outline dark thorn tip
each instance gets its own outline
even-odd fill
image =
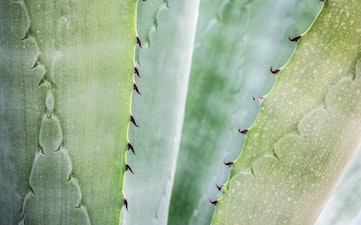
[[[133,174],[134,174],[133,170],[131,168],[127,163],[125,167],[126,167],[126,172],[128,170]]]
[[[277,75],[280,71],[280,69],[273,69],[271,66],[270,68],[270,72],[273,74]]]
[[[217,183],[216,186],[219,191],[221,191],[223,187],[223,185],[220,185],[220,187]]]
[[[223,161],[224,165],[231,167],[233,165],[233,161],[227,162],[224,161],[224,163]]]
[[[124,197],[123,203],[127,211],[128,211],[128,203],[126,199]]]
[[[139,71],[137,67],[134,67],[134,72],[140,79],[141,77],[139,73]]]
[[[239,133],[246,135],[248,133],[248,129],[244,129],[244,130],[239,129],[239,131],[238,129]]]
[[[289,40],[293,42],[298,42],[300,40],[301,36],[301,35],[293,37],[288,37]]]
[[[132,151],[134,155],[136,155],[134,149],[134,148],[130,142],[128,142],[127,146],[128,150],[131,150]]]
[[[210,198],[209,201],[209,202],[215,206],[217,204],[218,200],[213,200],[213,202]]]
[[[138,127],[140,126],[136,123],[134,118],[133,115],[130,115],[130,122],[132,122],[134,126]]]
[[[136,84],[135,82],[133,85],[133,90],[135,90],[140,96],[141,94],[139,90],[137,85]]]
[[[137,35],[136,40],[136,42],[140,48],[142,48],[142,44],[140,39]]]

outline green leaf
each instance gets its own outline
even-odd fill
[[[38,140],[40,125],[39,121],[43,112],[43,104],[45,97],[43,90],[36,88],[41,78],[37,75],[39,68],[30,69],[35,62],[37,57],[37,48],[35,44],[31,39],[23,40],[29,26],[27,17],[21,4],[15,3],[11,1],[2,1],[0,5],[0,111],[0,204],[5,207],[0,207],[0,224],[18,224],[22,217],[20,213],[25,195],[30,191],[29,186],[29,178],[33,160],[36,152],[38,151]]]
[[[360,187],[361,183],[361,175],[360,171],[361,167],[361,152],[360,149],[355,158],[346,172],[338,186],[321,213],[315,224],[318,225],[341,225],[345,224],[356,225],[361,223],[361,203],[359,197],[361,195],[361,191]]]
[[[1,3],[1,17],[6,29],[1,29],[1,116],[1,130],[8,135],[2,138],[1,153],[6,156],[1,158],[1,169],[0,174],[2,190],[1,199],[2,205],[9,205],[9,209],[1,210],[1,224],[16,224],[22,219],[25,224],[118,224],[123,203],[122,186],[125,167],[125,157],[130,108],[130,99],[133,87],[136,1],[62,1],[53,0],[49,1],[36,0],[34,1],[9,1]]]
[[[141,95],[133,93],[132,112],[140,128],[130,127],[130,140],[136,154],[128,153],[127,160],[135,174],[127,173],[125,183],[124,192],[129,205],[129,211],[124,211],[122,224],[126,225],[141,224],[166,224],[170,199],[179,147],[190,68],[198,9],[198,1],[190,0],[183,1],[173,0],[165,1],[160,0],[156,1],[139,2],[138,13],[139,35],[142,41],[143,48],[138,50],[138,67],[141,78],[136,80]]]
[[[302,38],[293,57],[281,71],[272,90],[263,101],[260,113],[255,123],[248,132],[244,148],[232,171],[231,177],[218,204],[213,224],[313,224],[341,176],[360,146],[361,126],[360,113],[361,87],[359,81],[361,62],[359,58],[361,47],[359,35],[359,26],[355,21],[361,20],[357,9],[361,6],[358,1],[327,1],[323,11],[312,27]]]
[[[274,78],[269,73],[269,66],[276,68],[283,64],[295,45],[286,38],[305,30],[317,9],[314,5],[324,3],[316,0],[299,1],[223,0],[201,1],[200,21],[198,21],[198,1],[155,0],[139,2],[138,14],[140,39],[136,39],[136,14],[137,0],[111,1],[8,0],[0,2],[0,205],[0,224],[167,224],[209,224],[214,208],[207,200],[217,198],[221,194],[214,186],[225,182],[229,170],[222,161],[232,161],[237,156],[244,139],[236,130],[250,127],[260,105],[250,99],[264,95],[271,86]],[[299,42],[298,50],[276,79],[276,85],[261,105],[261,111],[255,124],[249,129],[240,158],[235,162],[230,180],[223,189],[223,196],[219,199],[214,224],[268,224],[313,223],[336,183],[360,145],[360,75],[361,71],[358,4],[356,0],[345,2],[329,0],[315,25]],[[129,118],[134,118],[140,128],[134,128]],[[135,149],[136,157],[130,154],[125,157],[127,150]],[[123,181],[126,168],[128,172],[123,191]],[[129,211],[121,212],[123,202]],[[140,47],[134,57],[136,41]],[[138,69],[142,79],[134,78]],[[194,44],[196,24],[198,25],[197,38]],[[195,57],[191,68],[192,51]]]
[[[252,97],[262,96],[271,86],[274,80],[272,74],[268,71],[271,65],[275,68],[285,62],[295,47],[286,38],[305,30],[314,19],[319,10],[319,3],[314,1],[278,1],[201,1],[196,41],[193,59],[182,138],[170,211],[169,224],[210,224],[215,207],[208,201],[217,199],[220,193],[216,186],[220,187],[226,180],[229,175],[229,168],[222,163],[236,159],[244,138],[237,130],[241,127],[247,128],[251,125],[259,108],[259,103],[252,101]]]

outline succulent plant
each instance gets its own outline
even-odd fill
[[[272,1],[250,0],[148,0],[97,1],[93,0],[32,0],[1,0],[0,5],[0,210],[0,225],[83,224],[108,225],[195,224],[247,224],[314,224],[360,146],[361,128],[361,49],[360,2],[356,0],[336,0],[276,0]],[[359,203],[352,203],[353,195],[344,202],[353,206],[342,219],[331,221],[335,224],[353,220],[356,225],[360,220]],[[330,223],[331,219],[320,219],[317,224]]]

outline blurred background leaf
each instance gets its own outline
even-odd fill
[[[274,81],[274,75],[269,72],[270,66],[277,68],[285,64],[292,53],[295,46],[287,38],[304,32],[310,25],[319,11],[320,5],[313,0],[303,1],[289,0],[263,1],[259,0],[247,1],[232,1],[228,0],[208,1],[201,1],[193,60],[180,150],[170,209],[169,224],[210,224],[215,207],[208,201],[217,199],[221,194],[215,185],[222,185],[229,177],[229,168],[222,163],[232,161],[239,155],[243,142],[243,136],[238,132],[238,128],[245,129],[251,126],[259,109],[259,104],[251,98],[265,95],[272,86]]]
[[[361,224],[361,158],[361,152],[360,149],[357,155],[350,166],[340,182],[337,188],[332,196],[329,200],[322,212],[315,225],[357,225]]]

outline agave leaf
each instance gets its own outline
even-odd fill
[[[9,205],[9,209],[2,209],[1,224],[14,224],[18,223],[33,224],[118,224],[123,203],[122,186],[125,163],[124,159],[127,143],[127,129],[129,121],[130,101],[133,85],[136,1],[56,1],[34,0],[36,1],[1,1],[1,11],[2,21],[7,29],[1,29],[1,116],[1,128],[3,134],[1,144],[1,186],[1,205]]]
[[[209,199],[217,199],[220,193],[216,186],[220,187],[226,180],[230,169],[222,163],[236,159],[243,141],[243,136],[237,131],[239,127],[247,128],[252,124],[260,104],[251,100],[253,96],[258,97],[264,95],[270,87],[274,80],[268,68],[272,65],[276,68],[285,63],[295,46],[288,41],[287,37],[297,34],[307,29],[318,13],[321,4],[315,1],[279,1],[201,1],[196,41],[187,101],[185,119],[182,134],[182,139],[171,203],[169,224],[210,224],[215,207],[209,203]]]
[[[361,223],[361,200],[360,202],[361,190],[360,188],[361,184],[361,175],[360,171],[361,167],[361,152],[360,149],[357,155],[350,166],[338,185],[334,193],[328,202],[317,220],[316,225],[343,225],[345,224],[356,225]]]
[[[139,72],[142,78],[136,79],[138,89],[141,95],[133,93],[132,112],[140,128],[131,127],[129,139],[135,151],[135,156],[128,152],[127,160],[135,174],[127,173],[124,190],[129,206],[129,211],[124,211],[122,224],[126,225],[141,224],[167,224],[168,211],[177,159],[184,113],[185,102],[188,83],[198,10],[198,1],[190,0],[180,1],[176,0],[164,1],[154,1],[140,2],[138,9],[138,25],[139,36],[142,42],[142,49],[138,49],[137,59]]]
[[[16,3],[9,1],[1,1],[0,6],[0,25],[1,29],[0,40],[0,206],[0,224],[16,224],[23,219],[20,213],[22,206],[22,202],[26,193],[30,191],[29,186],[29,178],[35,153],[38,149],[38,138],[40,126],[39,120],[43,111],[43,104],[45,97],[44,92],[38,89],[37,85],[40,81],[40,77],[37,75],[38,69],[30,69],[35,62],[37,57],[37,48],[35,44],[32,40],[22,40],[28,28],[28,21],[21,4]]]
[[[255,123],[248,132],[243,151],[234,165],[230,179],[218,204],[213,224],[313,224],[341,176],[356,153],[360,145],[361,128],[361,91],[360,80],[361,70],[359,25],[355,22],[361,19],[358,10],[360,6],[360,1],[330,1],[325,2],[324,10],[311,28],[299,41],[297,49],[291,60],[281,71],[272,90],[263,101],[260,113]]]

